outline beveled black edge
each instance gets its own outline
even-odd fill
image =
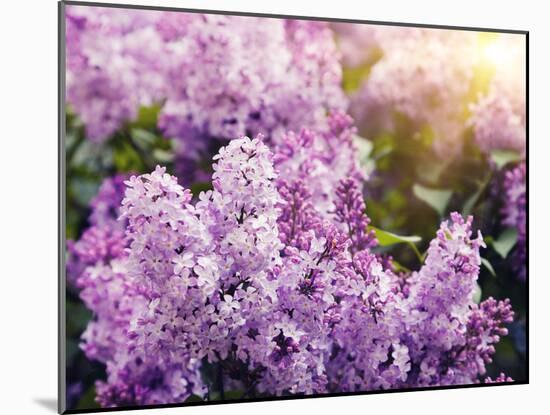
[[[530,338],[529,335],[529,315],[530,311],[529,296],[530,283],[529,260],[529,239],[530,241],[529,218],[530,215],[529,210],[529,171],[530,143],[529,126],[530,120],[529,105],[530,107],[529,98],[530,94],[529,89],[529,31],[525,35],[526,59],[525,63],[526,67],[525,75],[526,93],[526,161],[525,159],[526,167],[526,242],[526,279],[525,283],[526,319],[526,334],[526,352],[525,356],[526,362],[526,382],[529,383],[530,370],[529,349]]]
[[[396,26],[415,27],[439,29],[490,32],[517,34],[528,34],[527,30],[472,27],[447,25],[397,22],[353,19],[314,16],[306,16],[249,12],[221,10],[181,8],[177,7],[161,6],[136,5],[121,3],[108,3],[64,0],[66,1],[61,1],[67,5],[96,7],[119,8],[147,10],[185,12],[192,13],[202,13],[239,16],[248,17],[258,17],[284,19],[293,19],[323,21],[346,23],[371,24],[377,25]]]
[[[529,206],[529,65],[529,31],[427,24],[362,20],[260,13],[154,6],[59,0],[58,43],[58,103],[59,160],[58,181],[59,185],[58,194],[60,203],[58,207],[60,228],[58,233],[59,251],[59,302],[58,306],[59,320],[58,332],[60,336],[58,351],[58,414],[69,414],[111,412],[133,410],[156,409],[256,402],[263,402],[321,398],[432,391],[523,385],[528,385],[530,377],[529,342]],[[526,203],[527,214],[526,223],[526,250],[527,254],[526,267],[527,278],[525,283],[526,301],[526,380],[503,383],[487,383],[380,390],[274,397],[269,397],[250,399],[233,399],[229,400],[173,403],[110,408],[66,409],[65,383],[66,371],[65,347],[66,343],[65,328],[65,289],[66,285],[65,264],[65,141],[65,36],[64,5],[134,9],[143,10],[184,12],[256,17],[293,19],[393,26],[415,27],[452,30],[477,31],[525,35],[526,49]]]
[[[527,385],[528,381],[514,381],[505,383],[475,384],[455,385],[431,387],[422,387],[401,389],[376,390],[361,392],[349,392],[335,393],[285,396],[248,399],[232,399],[216,401],[207,401],[183,403],[173,403],[153,405],[130,406],[109,408],[77,409],[66,410],[63,414],[75,414],[88,413],[111,412],[134,410],[161,409],[183,407],[190,407],[208,405],[239,404],[239,403],[262,402],[281,401],[305,399],[327,398],[383,394],[398,393],[439,391],[443,390],[466,389],[484,387],[499,387],[506,386]]]
[[[65,232],[66,226],[66,211],[65,207],[66,187],[65,144],[66,125],[65,84],[65,47],[66,43],[65,34],[65,2],[58,2],[58,34],[57,38],[58,44],[58,138],[58,187],[57,191],[58,201],[58,284],[58,370],[57,413],[64,413],[66,409],[66,288],[66,236]]]

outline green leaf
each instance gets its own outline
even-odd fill
[[[472,301],[473,300],[475,304],[479,304],[481,300],[482,296],[482,290],[477,282],[473,293]]]
[[[512,228],[508,228],[502,232],[498,238],[493,241],[492,245],[496,252],[504,259],[505,259],[511,250],[517,242],[518,238],[517,230]]]
[[[411,273],[412,271],[408,268],[403,265],[394,259],[391,260],[393,267],[396,272],[400,272]]]
[[[196,198],[201,192],[205,191],[212,190],[212,186],[211,182],[194,182],[190,187],[191,192]]]
[[[345,92],[350,93],[358,90],[360,86],[362,81],[369,75],[371,69],[371,65],[365,64],[353,68],[345,67],[343,69],[342,78],[343,88]]]
[[[490,181],[492,177],[492,173],[490,172],[480,184],[476,192],[469,197],[464,204],[462,211],[463,215],[466,216],[470,214],[474,208],[481,195],[482,195]]]
[[[79,205],[83,206],[87,206],[91,200],[97,193],[100,184],[99,180],[91,178],[90,179],[77,176],[73,178],[69,185],[69,189],[74,199]]]
[[[481,193],[482,189],[478,189],[476,192],[467,199],[463,206],[462,211],[463,216],[469,216],[472,211]]]
[[[90,159],[97,157],[101,150],[102,146],[89,140],[84,140],[75,148],[71,158],[69,162],[70,167],[75,167],[83,165],[90,161]]]
[[[158,161],[161,163],[169,163],[173,161],[174,159],[174,155],[172,152],[160,149],[156,148],[158,149],[153,150],[153,157]]]
[[[131,137],[138,146],[142,149],[148,149],[154,144],[156,140],[156,136],[151,132],[144,129],[138,128],[133,128],[130,132]]]
[[[377,161],[382,159],[386,156],[392,153],[395,149],[395,138],[392,134],[384,132],[374,137],[373,142],[373,149],[371,153],[371,157]]]
[[[365,138],[356,135],[354,138],[354,144],[358,151],[359,163],[363,170],[369,175],[375,168],[375,161],[371,157],[374,148],[374,144],[369,140]]]
[[[493,150],[490,154],[490,157],[500,171],[506,164],[521,161],[522,158],[520,154],[514,151],[510,150]]]
[[[203,402],[203,399],[200,397],[196,395],[191,395],[183,402],[185,403],[202,402]]]
[[[373,142],[363,137],[356,135],[354,137],[354,145],[358,147],[359,155],[365,157],[369,157],[371,154],[374,147]]]
[[[375,234],[377,239],[380,246],[389,246],[397,244],[404,243],[408,244],[414,251],[418,258],[420,262],[423,262],[423,257],[418,250],[415,244],[423,239],[419,236],[414,235],[410,236],[403,236],[379,229],[373,226],[369,226],[368,230],[372,230]]]
[[[72,361],[77,355],[80,350],[79,346],[77,341],[69,338],[66,343],[66,361],[68,362],[72,362]]]
[[[386,231],[377,228],[369,225],[369,230],[373,230],[375,233],[378,241],[381,246],[388,246],[401,243],[416,243],[421,241],[423,239],[419,236],[414,235],[412,236],[403,236],[399,235]]]
[[[423,201],[431,207],[442,217],[444,213],[452,195],[452,191],[447,189],[434,189],[425,187],[419,184],[414,184],[413,188],[413,192],[415,196],[419,199]]]
[[[485,266],[493,277],[495,277],[497,276],[495,271],[493,267],[490,262],[486,259],[485,258],[481,258],[481,262],[483,266]]]
[[[71,301],[67,301],[66,308],[66,321],[67,327],[66,327],[68,335],[73,335],[77,337],[84,331],[92,317],[92,313],[84,306],[84,304]]]
[[[436,137],[436,133],[433,128],[428,124],[426,124],[421,127],[419,131],[416,132],[413,136],[414,139],[419,141],[425,146],[431,146]]]
[[[137,119],[130,125],[145,129],[151,128],[155,128],[157,124],[158,115],[160,111],[161,107],[160,105],[154,105],[146,107],[140,107],[139,110]]]
[[[133,172],[142,171],[146,168],[140,156],[137,152],[128,142],[122,141],[119,146],[115,149],[114,154],[114,163],[118,171],[123,172]]]
[[[75,408],[75,409],[80,410],[85,410],[99,408],[98,404],[95,400],[96,393],[95,392],[95,388],[93,385],[84,393],[86,394],[82,395]]]
[[[231,400],[242,399],[243,397],[244,391],[236,390],[229,390],[231,391],[226,391],[224,394],[224,399],[227,400]]]
[[[419,163],[416,170],[418,177],[425,181],[429,183],[437,183],[440,178],[442,173],[444,172],[448,165],[448,161],[436,161],[428,163]]]

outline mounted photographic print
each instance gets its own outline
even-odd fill
[[[375,22],[102,4],[69,1],[60,3],[60,412],[194,405],[522,383],[528,383],[527,84],[528,32]]]

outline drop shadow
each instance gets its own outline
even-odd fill
[[[57,413],[57,399],[47,398],[38,398],[33,400],[39,405],[51,411],[52,412]]]

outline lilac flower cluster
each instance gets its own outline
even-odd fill
[[[513,150],[525,156],[526,146],[526,69],[525,65],[526,57],[525,41],[523,36],[501,34],[497,40],[491,45],[493,52],[500,61],[494,68],[495,72],[493,76],[487,93],[479,97],[477,102],[471,106],[471,117],[469,122],[473,127],[476,141],[483,152],[488,153],[494,150]]]
[[[526,175],[526,164],[523,162],[513,169],[506,172],[504,183],[505,195],[504,205],[502,211],[503,218],[502,221],[503,225],[516,229],[518,234],[518,239],[515,254],[515,265],[521,280],[525,281],[527,274],[526,266],[527,258],[527,203],[526,192],[527,188]]]
[[[487,377],[484,381],[484,383],[506,383],[513,382],[513,380],[511,377],[507,376],[503,373],[500,373],[498,377],[493,380],[491,377]]]
[[[420,127],[430,124],[434,134],[434,151],[443,158],[458,154],[461,148],[460,136],[463,130],[463,122],[462,117],[466,96],[469,90],[475,64],[476,35],[472,32],[428,29],[422,28],[350,25],[346,30],[338,29],[345,60],[351,60],[350,54],[351,50],[362,50],[362,56],[368,57],[375,50],[379,50],[382,57],[374,63],[368,74],[357,91],[352,94],[352,114],[362,128],[373,128],[374,124],[380,129],[394,129],[394,111],[403,114]],[[351,63],[358,65],[357,54]]]
[[[330,133],[320,134],[307,131],[286,135],[275,155],[258,139],[234,139],[214,157],[213,190],[200,193],[197,200],[160,166],[150,174],[129,178],[121,209],[129,246],[124,256],[87,267],[80,278],[81,297],[96,316],[84,334],[82,346],[88,357],[106,363],[108,378],[95,386],[101,406],[181,402],[192,394],[207,398],[214,387],[223,395],[223,384],[242,391],[244,396],[303,394],[471,383],[479,381],[494,352],[494,347],[513,316],[509,303],[489,299],[478,305],[472,300],[480,263],[481,234],[472,239],[472,218],[465,220],[456,212],[443,224],[429,248],[425,264],[403,281],[372,252],[377,240],[367,230],[368,221],[359,180],[354,175],[316,179],[331,172],[318,172],[315,159],[328,150],[326,163],[337,162],[337,152],[330,153],[332,139],[342,151],[351,151],[347,118],[332,114]],[[213,365],[220,369],[216,387],[201,372]],[[327,193],[325,203],[319,203],[319,188]]]
[[[161,98],[166,85],[162,76],[162,63],[158,56],[163,46],[154,29],[155,14],[141,10],[128,11],[121,9],[80,6],[67,6],[66,11],[66,79],[67,101],[86,127],[86,134],[89,139],[96,141],[103,141],[115,132],[125,123],[134,119],[137,115],[140,105],[150,105]]]
[[[326,112],[331,109],[345,109],[347,102],[341,88],[341,69],[331,31],[325,23],[245,17],[161,12],[70,6],[67,10],[67,94],[69,103],[85,124],[89,138],[103,141],[126,122],[135,118],[140,105],[163,103],[158,125],[166,137],[178,139],[178,153],[189,160],[208,147],[210,138],[225,139],[261,133],[269,137],[278,138],[288,129],[326,125]]]
[[[274,147],[275,158],[274,163],[280,177],[290,183],[296,180],[307,182],[307,186],[311,195],[311,203],[321,212],[326,215],[334,214],[334,190],[342,179],[351,178],[358,180],[365,179],[358,162],[357,151],[354,145],[353,139],[356,133],[352,118],[341,112],[335,111],[328,114],[328,129],[302,129],[299,133],[291,132],[284,135]]]
[[[248,17],[166,14],[159,23],[159,27],[178,27],[165,37],[173,66],[169,72],[169,77],[172,87],[161,117],[161,123],[168,135],[186,140],[190,129],[204,136],[227,139],[248,134],[281,135],[284,131],[304,126],[323,125],[326,110],[344,108],[346,103],[340,87],[341,75],[337,52],[328,27],[322,23],[257,19]]]
[[[113,259],[125,256],[125,249],[127,245],[127,239],[125,235],[125,222],[117,220],[120,215],[120,205],[124,196],[125,188],[124,181],[129,177],[126,175],[116,175],[104,180],[99,189],[97,194],[90,203],[91,212],[88,219],[89,225],[77,241],[69,240],[67,246],[68,257],[67,262],[67,281],[71,286],[76,287],[80,276],[87,266],[97,264],[107,264]]]

